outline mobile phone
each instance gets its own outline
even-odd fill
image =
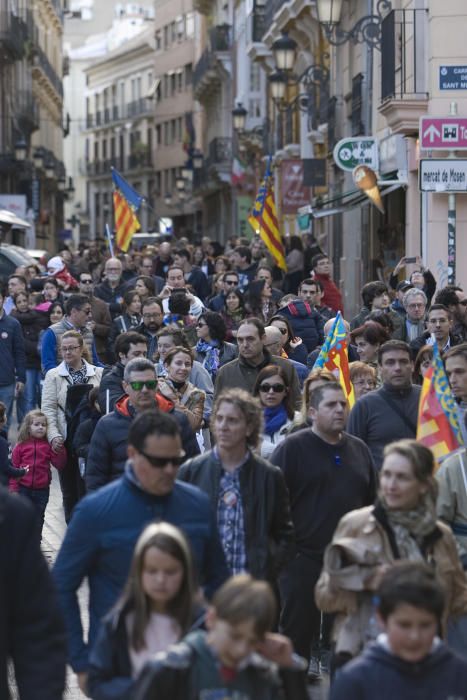
[[[417,262],[417,258],[415,257],[406,257],[405,259],[405,263],[408,264],[416,263]]]

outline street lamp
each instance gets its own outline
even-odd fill
[[[54,168],[54,164],[52,160],[47,160],[44,166],[44,170],[46,178],[51,179],[53,178],[55,173]]]
[[[246,119],[248,112],[243,106],[241,102],[237,103],[237,107],[232,110],[233,126],[236,131],[242,131],[245,129]]]
[[[271,91],[271,96],[275,102],[280,102],[285,99],[287,83],[287,79],[284,73],[277,70],[268,76],[268,80],[270,85]]]
[[[26,142],[23,137],[14,144],[15,160],[23,162],[26,158],[28,147]]]
[[[182,168],[181,171],[181,177],[182,177],[184,181],[192,181],[193,179],[193,169],[190,165],[186,163]]]
[[[176,179],[176,188],[179,193],[185,190],[185,181],[183,177],[179,176]]]
[[[281,37],[273,42],[272,47],[272,51],[277,69],[280,71],[292,71],[295,62],[297,47],[297,43],[292,38],[288,36],[287,32],[282,32]]]
[[[164,203],[165,201],[166,206],[170,207],[172,203],[172,194],[169,192],[167,192],[164,198]]]
[[[35,150],[33,154],[33,162],[36,169],[40,169],[43,167],[44,161],[44,154],[43,149],[40,147],[36,149]]]
[[[202,168],[204,159],[203,155],[200,150],[195,150],[193,153],[192,157],[193,169],[198,170]]]
[[[350,40],[354,43],[365,43],[369,46],[381,50],[382,22],[384,18],[392,9],[392,4],[390,0],[377,0],[376,9],[376,14],[366,15],[359,19],[351,29],[346,31],[339,28],[343,3],[343,0],[316,0],[318,20],[322,28],[329,43],[336,46],[342,45]]]
[[[59,191],[64,192],[65,192],[66,184],[66,178],[63,174],[58,180],[58,187]]]

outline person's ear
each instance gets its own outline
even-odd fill
[[[127,447],[127,455],[129,459],[131,459],[137,454],[137,450],[132,445],[128,444]]]

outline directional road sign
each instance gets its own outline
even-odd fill
[[[419,130],[420,138],[420,147],[424,150],[467,150],[467,117],[421,117]]]
[[[440,193],[447,192],[451,193],[456,192],[460,193],[467,192],[467,159],[447,159],[422,159],[419,163],[419,186],[421,191],[428,192],[436,192]]]
[[[336,145],[333,152],[333,157],[337,166],[343,170],[353,172],[354,168],[359,165],[366,165],[374,170],[378,170],[378,139],[370,137],[348,137],[340,140]]]

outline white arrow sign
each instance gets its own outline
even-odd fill
[[[428,137],[431,143],[433,143],[435,136],[439,137],[441,136],[441,132],[436,128],[434,124],[431,124],[428,128],[424,133],[423,136],[425,137],[429,136]]]

